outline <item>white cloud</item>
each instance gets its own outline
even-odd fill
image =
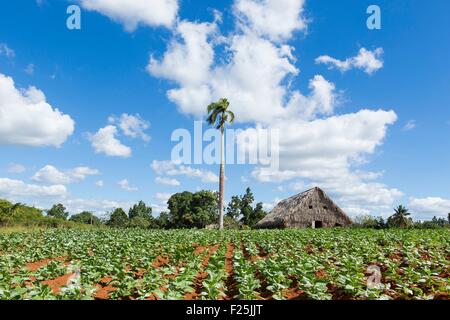
[[[416,120],[410,120],[404,125],[403,130],[406,131],[410,131],[414,129],[415,129],[416,125]]]
[[[273,172],[264,168],[255,168],[251,176],[262,182],[281,182],[300,178],[308,187],[312,184],[321,186],[337,198],[340,204],[354,208],[359,206],[377,211],[383,211],[402,195],[401,191],[377,182],[378,174],[359,170],[358,166],[364,164],[385,139],[388,126],[394,123],[397,117],[394,111],[379,111],[364,110],[354,113],[335,116],[334,112],[341,100],[335,85],[320,75],[315,75],[309,82],[309,93],[291,88],[292,79],[299,75],[300,71],[295,64],[294,48],[288,44],[295,30],[305,30],[306,24],[303,12],[304,1],[236,0],[234,10],[237,28],[225,37],[220,35],[217,19],[212,23],[198,23],[183,21],[178,25],[163,57],[159,59],[151,58],[147,70],[151,75],[169,80],[176,85],[166,93],[169,99],[176,104],[182,113],[200,117],[205,115],[207,104],[225,96],[229,99],[237,121],[250,123],[256,127],[280,129],[280,170]],[[328,63],[345,71],[351,68],[359,68],[370,74],[383,67],[382,48],[371,51],[362,48],[356,56],[343,61],[331,58],[318,58],[317,62]],[[178,166],[168,163],[163,166],[157,162],[155,166],[163,174],[180,175]],[[215,55],[215,51],[225,53]]]
[[[62,145],[66,140],[74,131],[74,121],[67,115],[63,114],[46,102],[45,94],[34,86],[27,89],[17,89],[12,78],[4,75],[0,73],[0,144],[39,146],[45,146],[50,145],[58,147]]]
[[[8,45],[4,43],[0,43],[0,55],[6,56],[7,58],[11,58],[15,57],[15,51],[8,47]]]
[[[450,200],[437,197],[429,197],[425,198],[410,198],[408,206],[409,206],[410,211],[414,217],[421,219],[430,219],[434,216],[443,218],[447,218],[450,211]]]
[[[126,213],[135,203],[136,205],[137,201],[129,201],[102,199],[90,199],[75,198],[71,199],[67,199],[61,201],[66,207],[70,213],[78,213],[84,211],[89,211],[94,213],[99,216],[109,213],[118,208],[122,208]],[[167,206],[162,204],[150,204],[153,214],[162,212],[167,210]]]
[[[57,185],[43,186],[31,184],[27,184],[20,180],[16,180],[5,178],[0,178],[0,196],[5,198],[28,197],[36,197],[40,198],[44,197],[51,198],[57,198],[66,196],[67,190],[64,185]]]
[[[268,203],[263,203],[263,209],[266,211],[270,212],[281,200],[280,198],[275,198],[272,202]]]
[[[395,122],[397,117],[394,111],[378,111],[362,110],[357,113],[331,117],[312,121],[305,121],[296,119],[286,120],[272,126],[280,128],[280,170],[276,171],[260,167],[255,168],[252,174],[255,179],[262,182],[282,182],[298,178],[309,181],[304,187],[309,187],[318,185],[338,198],[343,205],[365,204],[369,206],[374,206],[381,210],[384,206],[389,206],[403,194],[398,190],[389,188],[381,183],[372,182],[381,175],[376,173],[358,171],[354,172],[353,168],[364,162],[366,157],[374,153],[377,146],[381,145],[386,135],[387,127]]]
[[[171,178],[168,178],[160,177],[159,176],[155,178],[155,182],[159,184],[170,186],[179,186],[181,185],[179,181],[175,179]]]
[[[7,171],[8,173],[17,174],[25,172],[26,170],[25,166],[21,165],[22,164],[11,163],[8,167]]]
[[[121,208],[127,211],[134,203],[130,201],[121,201],[102,199],[97,200],[95,199],[82,199],[78,198],[76,199],[68,199],[62,202],[66,207],[70,213],[78,213],[84,211],[89,211],[98,214],[103,214],[112,211],[117,208]]]
[[[204,106],[209,97],[209,88],[205,85],[210,75],[210,65],[213,63],[214,55],[212,44],[208,41],[216,29],[215,23],[197,23],[182,21],[177,26],[174,39],[170,43],[168,49],[160,62],[152,57],[151,58],[146,70],[152,75],[174,81],[180,84],[182,88],[169,90],[168,95],[171,100],[177,103],[183,113],[201,114],[204,110]],[[182,38],[182,42],[176,39],[176,37]]]
[[[203,170],[197,169],[187,166],[177,164],[171,161],[160,161],[154,160],[151,165],[151,167],[155,173],[159,175],[176,176],[185,176],[191,178],[196,178],[200,179],[203,183],[216,183],[219,181],[219,177],[210,171]]]
[[[85,9],[98,12],[124,25],[125,29],[130,32],[134,31],[139,25],[171,27],[177,17],[178,7],[178,0],[78,0]]]
[[[168,201],[172,195],[173,194],[167,193],[157,193],[154,198],[157,200],[158,200],[164,203]]]
[[[158,214],[162,212],[167,212],[169,211],[167,205],[165,204],[151,204],[153,214],[158,213]]]
[[[297,115],[303,119],[313,119],[319,115],[331,115],[333,112],[338,100],[338,95],[335,91],[335,85],[327,80],[321,75],[317,75],[312,79],[310,80],[309,85],[311,92],[307,97],[298,92],[294,92],[293,96],[290,102],[290,106]]]
[[[130,186],[129,181],[126,179],[124,179],[120,181],[119,180],[118,184],[122,189],[127,191],[129,192],[133,192],[138,191],[138,188]]]
[[[140,138],[146,142],[150,141],[151,137],[144,132],[150,127],[150,123],[144,120],[138,115],[131,115],[124,113],[118,119],[112,116],[109,119],[110,123],[117,123],[119,127],[122,131],[124,135],[129,137],[136,138]]]
[[[89,136],[89,139],[96,153],[103,153],[109,156],[126,157],[130,157],[132,152],[128,146],[124,145],[115,137],[117,133],[117,127],[110,125],[106,126],[106,127],[99,129],[97,133]]]
[[[294,191],[299,192],[305,191],[307,189],[304,183],[302,182],[292,182],[294,183],[290,183],[289,188]]]
[[[360,216],[364,216],[371,215],[371,213],[369,210],[356,206],[349,206],[347,207],[342,207],[341,209],[349,216],[354,218]]]
[[[104,185],[104,181],[100,180],[98,181],[96,181],[95,184],[97,187],[102,188]]]
[[[197,23],[184,21],[179,24],[164,56],[159,61],[152,56],[146,70],[153,76],[173,81],[179,86],[167,92],[168,98],[176,104],[182,113],[198,116],[203,116],[209,103],[222,97],[228,97],[232,104],[238,122],[258,121],[269,122],[278,118],[289,118],[294,116],[311,117],[317,114],[330,114],[336,100],[335,86],[317,74],[310,82],[311,94],[305,95],[298,91],[290,91],[287,83],[292,76],[298,75],[299,71],[294,64],[293,47],[283,44],[277,44],[256,34],[250,30],[243,34],[235,33],[226,38],[218,36],[217,23]],[[228,54],[225,62],[215,63],[214,49],[217,44],[225,45]]]
[[[58,184],[65,185],[80,182],[84,180],[89,176],[98,175],[100,171],[87,167],[77,167],[63,172],[59,170],[55,167],[51,165],[46,165],[38,171],[35,174],[32,178],[34,181],[43,183],[52,184]]]
[[[383,48],[378,48],[373,51],[368,50],[364,48],[361,48],[357,56],[352,57],[347,59],[343,61],[333,58],[327,55],[321,56],[315,59],[316,63],[329,65],[329,69],[335,68],[339,69],[341,72],[345,72],[353,68],[357,68],[362,70],[368,74],[372,74],[383,67],[383,61],[381,57],[383,53]]]
[[[235,14],[241,22],[240,25],[244,30],[249,29],[261,36],[266,36],[272,40],[277,41],[283,39],[287,39],[291,38],[293,32],[297,30],[305,30],[307,27],[307,22],[303,15],[305,0],[236,0],[235,5]]]

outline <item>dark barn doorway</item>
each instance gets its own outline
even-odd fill
[[[323,227],[323,225],[322,221],[314,221],[313,224],[314,229],[318,229]]]

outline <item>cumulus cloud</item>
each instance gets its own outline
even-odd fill
[[[300,72],[294,65],[293,48],[287,45],[278,45],[253,33],[237,34],[231,36],[225,43],[230,54],[230,60],[226,64],[214,65],[214,37],[218,26],[214,23],[195,23],[186,21],[179,24],[175,35],[161,61],[152,57],[147,67],[148,72],[154,76],[167,79],[175,82],[180,86],[167,92],[168,98],[176,104],[182,113],[200,116],[206,112],[204,106],[210,102],[225,96],[232,102],[238,121],[242,122],[255,121],[269,122],[276,118],[288,118],[294,116],[311,116],[316,113],[329,113],[336,99],[335,86],[319,75],[315,76],[310,83],[311,94],[305,96],[298,91],[289,92],[284,82],[291,76],[296,76]]]
[[[330,69],[336,68],[342,72],[345,72],[354,68],[360,69],[370,75],[382,68],[384,63],[381,57],[383,53],[383,48],[378,48],[372,51],[365,49],[366,48],[361,48],[357,56],[352,57],[342,61],[332,57],[325,55],[319,57],[315,60],[317,64],[323,64],[328,65]]]
[[[263,204],[263,209],[266,211],[270,212],[281,200],[280,198],[275,198],[272,202],[264,203]]]
[[[143,25],[155,27],[160,26],[171,27],[177,17],[178,7],[178,0],[79,0],[83,8],[89,10],[98,12],[124,25],[125,29],[130,32],[134,31],[139,25]]]
[[[167,51],[159,62],[152,56],[147,67],[147,71],[154,76],[174,81],[180,84],[181,89],[173,89],[168,91],[168,96],[172,101],[177,102],[181,111],[186,113],[201,114],[204,110],[203,106],[209,97],[209,88],[205,85],[210,75],[210,67],[213,62],[214,57],[214,53],[212,45],[209,41],[216,29],[215,23],[195,23],[186,21],[182,21],[177,26],[174,39],[170,43]],[[178,41],[177,37],[183,39]]]
[[[158,176],[158,177],[155,178],[155,182],[159,184],[170,186],[180,186],[181,184],[179,181],[173,178],[166,178]]]
[[[124,135],[133,138],[140,138],[146,142],[150,141],[151,137],[144,132],[150,127],[150,123],[141,118],[139,115],[131,115],[124,113],[118,118],[113,116],[109,117],[109,122],[114,124],[118,124],[119,129],[120,128]]]
[[[299,30],[305,30],[307,26],[307,21],[303,15],[305,0],[237,0],[234,7],[237,18],[240,20],[240,27],[245,30],[249,29],[261,36],[265,36],[275,41],[291,38],[293,32]]]
[[[104,185],[104,181],[102,180],[98,180],[100,181],[96,181],[95,184],[97,187],[102,188]]]
[[[401,191],[375,181],[381,175],[358,170],[385,140],[387,128],[396,121],[397,117],[394,111],[375,110],[362,110],[358,112],[336,116],[335,109],[343,100],[335,85],[319,74],[310,79],[307,93],[291,87],[292,80],[299,75],[294,49],[289,43],[296,30],[305,30],[307,25],[304,15],[304,1],[236,0],[233,11],[236,21],[236,29],[225,37],[220,34],[218,19],[211,23],[182,21],[178,24],[162,58],[151,57],[146,70],[153,76],[170,80],[173,87],[167,91],[168,98],[178,106],[180,112],[200,117],[205,115],[205,105],[226,96],[230,101],[238,122],[249,123],[256,127],[244,130],[243,134],[258,127],[280,129],[280,169],[275,171],[262,167],[256,167],[252,173],[253,177],[261,182],[281,182],[300,179],[308,187],[313,184],[323,187],[334,196],[338,197],[339,203],[354,209],[359,207],[379,211],[384,210],[402,195]],[[328,57],[319,57],[316,63],[325,63],[345,71],[356,67],[370,74],[380,69],[383,65],[381,48],[372,51],[362,48],[357,56],[341,61]],[[174,170],[174,164],[165,164],[169,167],[161,172]]]
[[[203,183],[216,183],[219,181],[219,177],[215,174],[213,172],[194,168],[187,166],[177,164],[171,161],[160,161],[154,160],[151,165],[151,167],[155,173],[161,176],[184,176],[190,178],[196,178],[200,179]]]
[[[0,43],[0,55],[6,56],[8,58],[13,58],[15,57],[15,53],[13,49],[9,48],[7,44],[3,43]]]
[[[122,189],[127,191],[129,192],[133,192],[138,191],[138,188],[130,186],[130,184],[128,180],[126,179],[124,179],[120,181],[119,180],[118,184]]]
[[[410,198],[408,206],[413,216],[420,219],[430,219],[434,216],[443,218],[447,218],[450,211],[450,200],[437,197],[429,197],[425,198]]]
[[[121,201],[102,199],[87,199],[76,198],[72,199],[68,199],[63,201],[62,202],[71,213],[78,213],[84,211],[94,212],[98,215],[107,213],[112,211],[117,208],[121,208],[127,211],[134,203],[130,201]]]
[[[97,175],[100,173],[98,170],[83,166],[64,171],[60,171],[55,167],[51,165],[46,165],[34,174],[32,178],[33,181],[49,184],[58,184],[65,185],[80,182],[86,179],[86,177],[91,176]]]
[[[113,211],[118,208],[122,208],[126,212],[135,204],[139,201],[116,200],[104,199],[94,199],[74,198],[70,198],[61,200],[61,202],[67,209],[71,214],[79,213],[83,211],[87,211],[95,213],[98,216],[103,216],[107,217],[109,213]],[[153,213],[159,213],[163,211],[167,211],[167,206],[163,204],[150,204]]]
[[[132,153],[131,148],[127,146],[122,144],[116,137],[117,131],[117,126],[109,125],[100,129],[95,134],[89,135],[89,139],[96,153],[102,153],[108,156],[125,157],[130,157]]]
[[[5,178],[0,178],[0,196],[4,198],[20,198],[24,197],[51,198],[56,198],[63,197],[67,195],[67,188],[63,185],[55,185],[45,186],[30,184],[28,184],[20,180],[17,180]]]
[[[168,201],[172,195],[173,194],[167,193],[157,193],[154,198],[159,201],[160,201],[164,203]]]
[[[295,119],[271,125],[280,129],[280,144],[279,148],[280,158],[280,170],[273,170],[263,167],[258,167],[253,170],[252,175],[255,179],[261,182],[281,182],[296,179],[308,180],[308,187],[317,185],[339,198],[342,204],[364,204],[379,207],[389,206],[403,194],[398,190],[372,181],[381,175],[377,173],[356,172],[351,169],[364,162],[367,156],[373,154],[377,146],[381,145],[386,135],[387,127],[395,122],[397,117],[394,111],[380,111],[362,110],[355,113],[307,121]],[[243,134],[253,129],[248,129],[240,134]]]
[[[74,122],[71,117],[62,113],[57,109],[52,107],[46,100],[44,93],[35,87],[30,87],[27,89],[17,89],[12,78],[4,75],[0,73],[0,144],[13,145],[42,146],[61,146],[74,131]]]

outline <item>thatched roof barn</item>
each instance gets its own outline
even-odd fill
[[[351,220],[320,188],[316,187],[282,201],[264,218],[255,227],[268,229],[279,228],[321,228],[345,226],[352,224]]]

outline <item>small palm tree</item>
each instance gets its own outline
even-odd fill
[[[394,215],[390,217],[391,223],[394,226],[403,228],[409,226],[411,220],[409,217],[411,214],[407,208],[402,205],[399,205],[398,207],[394,209]]]
[[[208,115],[207,120],[208,124],[216,127],[221,133],[221,156],[219,190],[219,229],[222,230],[223,228],[224,190],[224,184],[225,170],[224,165],[225,165],[224,142],[224,133],[226,124],[228,123],[232,124],[235,120],[235,116],[233,112],[228,109],[230,104],[228,100],[223,98],[218,101],[210,104],[207,108]]]

